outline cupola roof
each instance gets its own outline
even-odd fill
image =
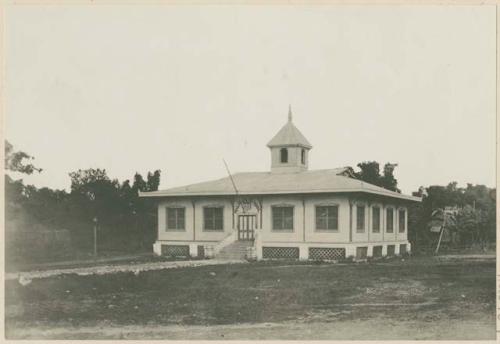
[[[288,116],[288,121],[269,142],[267,145],[269,147],[294,146],[298,146],[310,149],[312,146],[302,133],[295,126],[292,121],[292,112],[290,106]]]

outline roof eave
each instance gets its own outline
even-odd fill
[[[298,143],[292,144],[269,144],[269,142],[266,146],[269,148],[282,147],[304,147],[302,148],[312,149],[313,146],[309,144],[296,144]]]
[[[287,190],[281,191],[262,191],[240,192],[239,195],[263,195],[286,194],[329,193],[340,193],[359,192],[400,199],[402,200],[414,202],[421,202],[423,198],[401,194],[399,195],[389,194],[382,192],[378,192],[356,189],[346,189],[340,190],[336,190],[306,190],[296,191],[292,190],[288,191]],[[139,197],[150,197],[154,198],[163,197],[183,197],[214,196],[235,196],[235,192],[228,192],[225,191],[221,192],[173,192],[169,193],[165,192],[139,192]]]

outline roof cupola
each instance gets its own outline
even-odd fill
[[[301,132],[296,128],[292,121],[292,115],[291,106],[289,106],[288,121],[269,142],[267,145],[271,151],[271,172],[298,172],[308,170],[308,157],[309,151],[312,147],[311,145]]]

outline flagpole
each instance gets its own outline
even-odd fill
[[[236,196],[240,195],[239,194],[239,193],[233,178],[231,174],[227,164],[225,160],[223,159],[224,164],[229,176],[232,183],[233,187],[235,190]]]

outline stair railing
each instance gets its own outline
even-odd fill
[[[237,240],[237,235],[238,231],[236,230],[234,230],[221,241],[214,246],[213,252],[214,256],[217,256],[223,248],[231,244]]]
[[[254,231],[254,240],[253,245],[247,248],[247,259],[251,259],[252,260],[257,259],[257,253],[258,247],[260,247],[262,243],[261,232],[261,230],[256,228]]]

